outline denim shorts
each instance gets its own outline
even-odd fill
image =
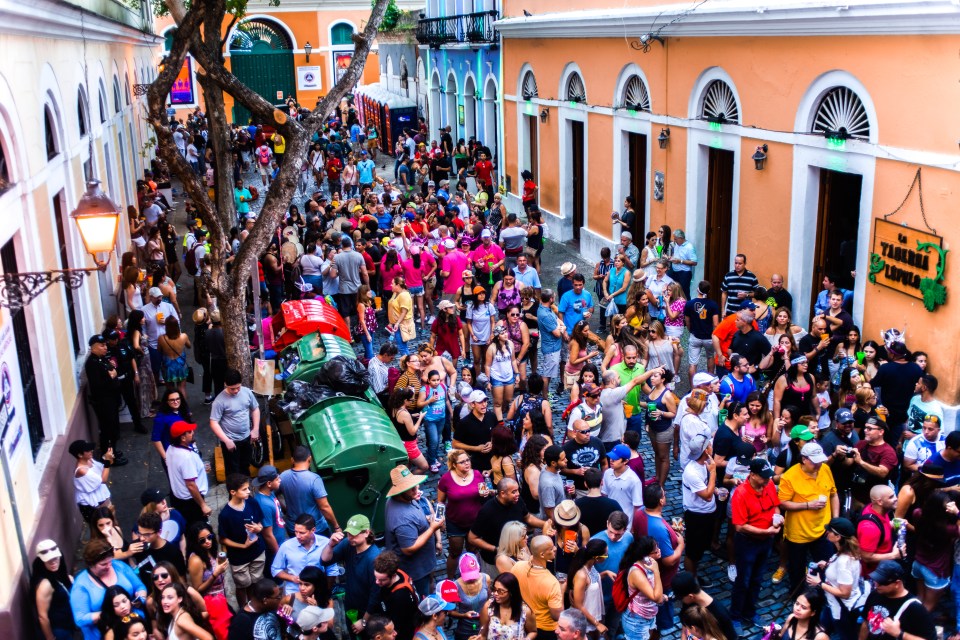
[[[411,286],[408,291],[411,296],[422,296],[424,293],[424,286]]]
[[[941,577],[936,575],[927,567],[914,560],[912,567],[911,575],[916,579],[922,579],[928,589],[939,591],[947,588],[950,584],[950,577]]]
[[[623,615],[621,619],[621,626],[625,636],[631,640],[648,640],[650,636],[650,632],[656,627],[656,617],[652,618],[644,618],[632,612],[628,609]]]
[[[508,381],[501,381],[494,378],[490,382],[492,387],[503,387],[513,385],[515,384],[516,378],[513,378]]]
[[[468,528],[462,528],[450,521],[446,521],[445,526],[445,532],[447,537],[466,537],[469,530]]]

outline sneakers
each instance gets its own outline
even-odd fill
[[[737,570],[735,565],[730,565],[727,569],[728,578],[730,582],[735,582],[737,577]]]
[[[212,404],[214,400],[214,396],[212,395],[207,395],[204,399],[203,404],[208,405]]]
[[[452,449],[452,442],[448,442],[450,441],[444,443],[444,448],[447,453],[449,453]]]
[[[784,578],[786,574],[786,567],[779,566],[776,570],[772,577],[772,582],[775,584],[779,584]]]
[[[435,462],[430,466],[430,472],[433,474],[438,474],[440,469],[439,463]]]
[[[701,587],[706,588],[711,588],[715,585],[714,581],[709,578],[705,575],[701,574],[697,574],[696,578]]]

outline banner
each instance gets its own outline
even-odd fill
[[[25,414],[22,385],[20,379],[19,362],[14,339],[12,322],[6,321],[0,331],[0,393],[2,400],[0,404],[0,435],[7,458],[12,461],[19,453],[30,449],[29,435],[25,432],[25,424],[22,418]]]
[[[335,70],[335,75],[334,82],[338,81],[345,73],[351,63],[353,56],[353,51],[348,52],[334,52]]]
[[[298,91],[320,91],[322,88],[322,82],[320,66],[297,66],[297,85]]]
[[[194,104],[194,97],[191,64],[191,58],[187,56],[179,73],[171,88],[170,95],[170,102],[175,105],[190,104]]]

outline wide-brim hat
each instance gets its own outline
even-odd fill
[[[427,480],[427,476],[423,475],[414,474],[404,465],[398,465],[390,472],[391,487],[386,496],[391,497],[403,493]]]
[[[570,527],[579,523],[581,518],[581,513],[579,508],[574,501],[569,499],[561,501],[554,510],[554,520],[558,525]]]

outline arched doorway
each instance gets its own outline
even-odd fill
[[[498,124],[499,118],[497,96],[497,87],[496,82],[493,77],[489,77],[484,86],[483,103],[484,130],[482,141],[491,151],[494,159],[498,158],[498,147],[499,141]]]
[[[477,96],[478,94],[473,76],[468,76],[465,81],[463,98],[464,110],[464,136],[467,140],[472,137],[477,138]]]
[[[434,73],[431,80],[431,84],[429,94],[429,111],[428,115],[429,121],[429,125],[431,133],[435,132],[442,125],[441,104],[440,81],[439,74]]]
[[[235,31],[230,44],[231,64],[231,71],[238,79],[274,105],[281,103],[289,97],[296,97],[296,86],[294,68],[293,43],[285,29],[275,22],[260,18],[255,18],[240,24]],[[249,122],[250,112],[241,105],[235,104],[233,108],[233,122],[238,123]]]
[[[451,136],[455,142],[459,136],[458,119],[458,103],[457,96],[458,90],[456,78],[452,72],[448,75],[446,90],[446,124],[451,127]]]

